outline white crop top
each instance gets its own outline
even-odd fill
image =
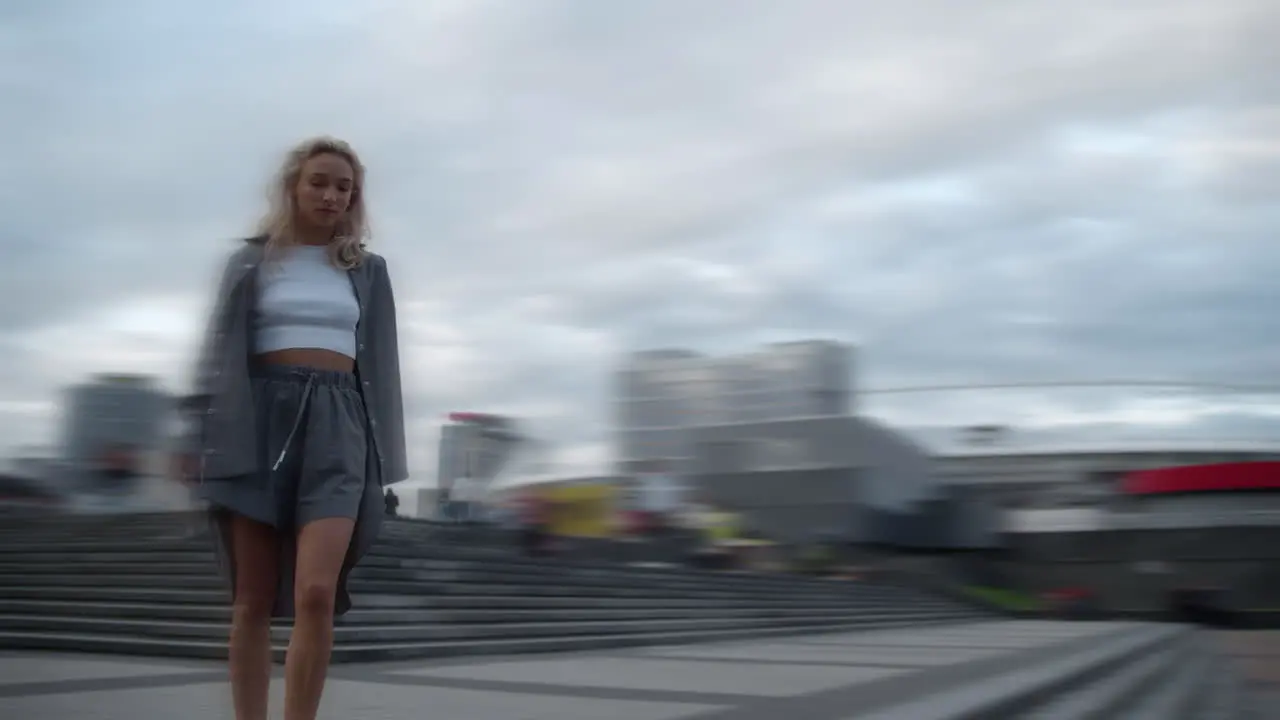
[[[290,248],[278,259],[260,265],[258,307],[254,317],[255,351],[261,353],[286,349],[324,349],[340,353],[354,359],[356,354],[356,327],[360,317],[360,308],[347,272],[334,267],[329,263],[325,247],[304,245]]]

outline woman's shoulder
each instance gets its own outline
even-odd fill
[[[365,245],[361,245],[361,251],[363,258],[363,262],[368,263],[370,267],[386,267],[386,261],[383,256],[371,250]]]
[[[249,269],[257,265],[260,261],[263,254],[264,244],[254,243],[254,238],[242,238],[224,255],[221,265],[224,281],[235,276],[241,271]]]
[[[362,247],[362,255],[359,267],[372,275],[385,274],[387,270],[387,261],[383,256],[370,250],[366,247]]]
[[[227,264],[243,263],[251,261],[262,254],[264,250],[266,242],[265,236],[253,236],[255,237],[242,238],[237,241],[227,257]]]

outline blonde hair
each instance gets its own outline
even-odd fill
[[[355,152],[347,142],[331,137],[323,136],[305,140],[288,152],[282,165],[270,187],[268,195],[268,210],[258,225],[258,234],[266,238],[266,256],[275,257],[286,248],[297,244],[295,229],[297,208],[295,192],[303,167],[307,161],[319,155],[328,154],[338,155],[349,163],[353,172],[353,188],[349,206],[340,219],[335,232],[335,239],[327,246],[329,261],[338,269],[350,269],[360,264],[365,254],[364,245],[369,235],[368,220],[364,196],[365,171]]]

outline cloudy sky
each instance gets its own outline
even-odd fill
[[[1271,0],[710,1],[402,0],[179,3],[163,0],[50,0],[0,5],[0,85],[6,181],[0,187],[0,240],[8,260],[0,270],[0,447],[51,442],[57,435],[57,388],[97,370],[153,372],[181,391],[216,266],[257,219],[267,178],[288,144],[320,132],[346,137],[365,157],[376,248],[388,258],[398,292],[414,473],[433,473],[433,429],[450,409],[512,412],[552,443],[561,467],[588,471],[607,460],[607,371],[625,351],[677,344],[711,352],[738,352],[764,341],[824,336],[859,344],[858,381],[865,388],[1024,381],[1136,379],[1279,386],[1280,60],[1280,6]],[[862,403],[870,414],[909,427],[1000,422],[1082,436],[1272,437],[1277,395],[1109,389],[1084,392],[869,394]]]

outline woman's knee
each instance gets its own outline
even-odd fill
[[[333,616],[336,602],[337,581],[326,578],[298,578],[295,589],[295,603],[298,614],[319,615]]]
[[[354,521],[344,518],[327,518],[310,522],[300,530],[298,541],[294,594],[295,605],[299,614],[311,616],[331,616],[334,612],[339,581],[349,548],[354,525]]]
[[[275,604],[275,598],[274,594],[238,592],[233,601],[233,622],[239,625],[269,625],[271,620]]]

